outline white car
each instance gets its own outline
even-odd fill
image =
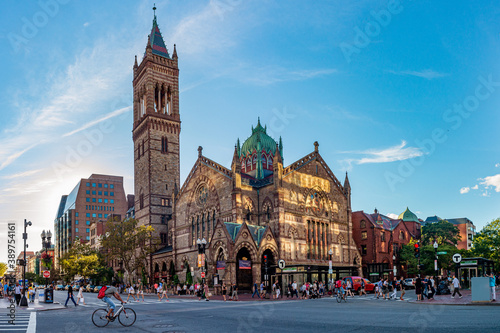
[[[408,278],[406,279],[405,279],[403,283],[404,283],[405,287],[409,289],[414,289],[415,287],[415,278]]]

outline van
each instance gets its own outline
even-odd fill
[[[361,281],[364,280],[365,284],[365,291],[368,292],[374,292],[375,290],[375,284],[374,284],[368,280],[368,279],[357,276],[349,276],[342,279],[347,282],[347,280],[349,280],[351,284],[351,288],[357,293],[359,293],[361,289]]]

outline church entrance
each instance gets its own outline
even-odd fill
[[[237,266],[236,275],[236,281],[239,291],[251,291],[253,284],[252,269],[252,265],[250,253],[247,248],[243,247],[244,248],[240,249],[237,255],[236,266]]]
[[[277,263],[272,251],[268,249],[263,252],[261,260],[262,265],[261,266],[261,276],[265,286],[268,291],[270,291],[271,287],[274,282],[273,278],[275,277]]]

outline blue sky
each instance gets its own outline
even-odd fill
[[[408,207],[422,219],[434,214],[444,218],[468,217],[480,228],[500,215],[500,125],[499,5],[494,1],[459,1],[439,3],[428,1],[260,1],[219,0],[215,1],[156,1],[158,22],[169,51],[177,44],[180,71],[181,155],[181,178],[183,182],[197,157],[197,147],[202,144],[204,155],[229,167],[236,139],[246,140],[259,116],[273,138],[283,138],[285,165],[290,164],[312,151],[314,141],[318,141],[320,153],[340,180],[349,172],[353,210],[373,211],[375,207],[385,214],[400,214]],[[132,70],[135,54],[141,59],[151,27],[153,15],[150,1],[92,1],[42,0],[38,2],[10,2],[3,5],[0,29],[2,73],[0,83],[0,192],[1,222],[18,221],[18,242],[21,238],[21,221],[25,218],[34,222],[29,231],[29,250],[41,248],[39,235],[43,229],[53,229],[53,221],[61,195],[69,193],[79,180],[94,172],[124,176],[126,193],[133,193],[132,116],[131,112]],[[0,232],[0,241],[6,237],[6,226]]]

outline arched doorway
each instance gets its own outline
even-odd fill
[[[224,252],[222,248],[219,248],[216,259],[215,272],[215,276],[217,279],[218,284],[222,284],[222,282],[231,283],[230,279],[226,278],[226,258]]]
[[[239,250],[236,259],[236,267],[237,265],[236,274],[236,281],[239,291],[251,291],[253,286],[252,265],[251,256],[249,250],[244,247]]]
[[[269,291],[274,281],[273,278],[276,274],[276,268],[277,264],[276,259],[273,253],[270,249],[266,249],[263,253],[262,255],[261,262],[262,263],[261,268],[261,274],[262,280],[267,288]],[[267,259],[267,264],[266,262]]]

